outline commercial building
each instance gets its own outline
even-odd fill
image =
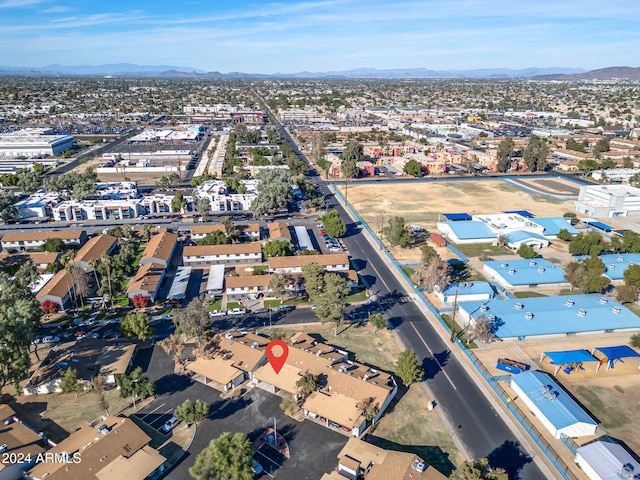
[[[70,135],[47,135],[31,133],[23,131],[7,134],[0,134],[0,157],[25,157],[29,158],[50,155],[55,155],[73,147],[74,138]]]
[[[620,253],[618,254],[610,254],[598,255],[604,264],[606,269],[604,275],[613,281],[624,279],[624,273],[630,265],[640,265],[640,254],[636,253]]]
[[[562,389],[550,375],[540,371],[529,370],[512,376],[510,382],[512,388],[529,409],[542,424],[555,438],[568,437],[573,438],[592,435],[596,433],[598,422],[591,417],[571,396]]]
[[[484,302],[467,302],[459,305],[457,312],[464,322],[475,322],[481,317],[490,320],[495,338],[523,338],[544,335],[564,335],[574,333],[635,329],[640,328],[640,318],[632,312],[614,300],[596,295],[572,295],[570,296],[560,296],[514,299],[495,299]]]
[[[579,194],[574,206],[574,210],[592,217],[607,217],[633,215],[640,213],[640,189],[627,185],[588,185],[586,186],[581,186]]]
[[[483,270],[494,280],[504,287],[509,288],[520,286],[531,287],[541,285],[570,285],[564,277],[565,273],[561,267],[541,258],[533,259],[516,259],[500,261],[487,261],[483,262]]]

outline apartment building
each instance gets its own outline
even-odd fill
[[[302,273],[302,267],[310,263],[316,263],[328,271],[339,272],[349,271],[350,262],[347,254],[343,253],[337,254],[315,255],[286,256],[284,257],[269,257],[269,273],[292,274],[298,274]]]
[[[84,230],[76,229],[70,229],[61,231],[55,230],[33,231],[34,230],[22,231],[11,231],[4,234],[1,241],[3,250],[14,249],[20,250],[27,249],[40,249],[48,239],[56,238],[62,240],[64,244],[70,247],[80,247],[86,242],[87,236]]]
[[[183,248],[183,262],[185,266],[204,266],[220,264],[230,265],[245,264],[253,264],[262,263],[262,255],[261,244],[258,242],[251,243],[222,245],[202,246],[188,246]]]

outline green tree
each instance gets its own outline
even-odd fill
[[[255,216],[261,216],[270,211],[283,208],[292,197],[292,184],[291,175],[286,171],[278,169],[268,169],[260,171],[256,177],[259,182],[257,188],[257,195],[252,205],[252,209]]]
[[[579,221],[575,212],[568,211],[563,214],[563,217],[566,218],[570,219],[570,223],[572,226],[576,225]]]
[[[307,292],[311,301],[316,304],[316,309],[313,311],[320,322],[334,324],[334,335],[337,335],[337,328],[344,320],[344,299],[349,293],[350,289],[343,277],[336,273],[330,272],[324,272],[322,279],[322,284],[321,289],[318,293],[310,294],[307,289]]]
[[[521,244],[517,252],[519,256],[525,259],[529,259],[537,257],[538,255],[535,251],[533,247],[530,246],[525,244]]]
[[[422,166],[418,161],[411,159],[413,160],[410,160],[405,164],[403,168],[403,172],[408,175],[416,176],[420,176],[424,173],[422,167]]]
[[[298,389],[298,394],[303,398],[307,397],[317,390],[320,384],[319,377],[311,373],[306,373],[299,378],[296,382],[296,386]]]
[[[429,245],[424,245],[420,247],[421,257],[422,266],[427,268],[433,259],[439,256],[435,249]]]
[[[597,161],[596,161],[592,159],[588,159],[584,160],[580,160],[578,163],[578,168],[586,175],[587,175],[593,171],[599,169],[600,166]]]
[[[636,289],[640,288],[640,265],[633,264],[628,266],[628,268],[624,271],[623,276],[626,284],[635,287]]]
[[[78,394],[84,390],[84,388],[82,384],[78,382],[79,378],[77,369],[69,368],[63,373],[62,380],[60,386],[63,393],[75,393],[77,399],[78,398]]]
[[[369,322],[375,327],[376,331],[386,328],[387,328],[388,324],[387,320],[383,314],[379,313],[373,313],[375,314],[371,314],[369,318]]]
[[[338,212],[335,210],[331,210],[320,218],[324,225],[327,232],[327,235],[333,238],[345,236],[347,230],[346,226],[340,217]]]
[[[638,298],[638,287],[633,285],[625,284],[616,287],[616,300],[621,303],[630,303],[635,302]]]
[[[185,308],[173,310],[173,322],[176,327],[176,335],[184,334],[195,337],[200,347],[202,340],[206,340],[210,325],[210,319],[201,300],[196,297],[189,302]]]
[[[291,245],[288,241],[284,240],[274,240],[268,242],[264,244],[262,248],[265,258],[286,256],[292,255],[292,250]]]
[[[598,255],[606,249],[606,243],[598,233],[594,232],[592,232],[585,234],[577,234],[569,244],[569,252],[573,255]]]
[[[40,249],[44,252],[63,252],[66,247],[62,239],[56,238],[48,238]]]
[[[153,383],[146,377],[142,375],[143,371],[141,367],[137,366],[129,375],[124,374],[116,376],[116,382],[120,389],[120,397],[122,398],[133,397],[134,406],[137,398],[145,398],[154,394],[155,388]]]
[[[211,205],[210,201],[208,197],[197,198],[195,205],[195,208],[198,214],[199,214],[203,217],[207,216],[210,213],[211,209]]]
[[[42,176],[33,171],[24,171],[19,174],[17,185],[24,193],[29,195],[35,193],[42,185]]]
[[[424,375],[424,370],[418,361],[416,353],[412,349],[407,349],[400,353],[396,367],[396,373],[405,385],[409,385],[421,381]]]
[[[206,235],[205,237],[200,240],[196,241],[196,244],[200,246],[215,245],[222,245],[231,243],[230,239],[227,236],[224,232],[218,230],[214,230]]]
[[[128,313],[121,321],[119,325],[121,332],[125,337],[130,338],[137,336],[139,341],[144,341],[153,335],[154,331],[150,324],[150,318],[146,313],[140,312]]]
[[[566,229],[562,228],[564,229],[560,229],[557,235],[557,238],[561,240],[567,241],[571,241],[573,237],[572,236],[570,232]]]
[[[17,211],[14,205],[17,199],[15,195],[11,191],[4,191],[0,192],[0,219],[4,220],[4,221],[12,219],[17,215]]]
[[[507,480],[510,478],[503,468],[494,468],[490,467],[487,458],[483,458],[478,461],[466,461],[461,465],[451,474],[450,479],[457,480]]]
[[[610,149],[610,145],[608,140],[604,139],[600,139],[594,146],[593,149],[593,153],[597,155],[598,154],[609,151]]]
[[[635,348],[638,349],[640,349],[640,334],[635,334],[631,336],[630,341],[630,345]]]
[[[210,404],[202,400],[196,400],[195,403],[188,399],[187,399],[174,410],[174,416],[186,424],[198,423],[204,419],[209,414]]]
[[[544,139],[537,136],[532,136],[523,152],[523,159],[527,167],[531,171],[544,171],[546,168],[546,159],[549,149]]]
[[[410,244],[411,240],[411,235],[406,227],[404,217],[394,216],[389,221],[387,226],[383,230],[383,232],[392,246],[398,245],[404,248]]]
[[[623,235],[621,239],[622,244],[621,247],[621,251],[631,253],[640,253],[640,234],[632,230],[627,230]]]
[[[254,476],[250,463],[254,452],[245,433],[237,433],[233,435],[228,432],[224,432],[218,438],[211,440],[208,446],[197,455],[194,465],[189,469],[189,473],[195,480],[253,480]]]
[[[5,271],[0,271],[0,388],[12,383],[19,392],[19,382],[27,376],[30,366],[29,348],[35,335],[35,330],[41,314],[40,305],[31,291],[31,285],[35,282],[38,276],[30,262],[26,262],[12,275]]]
[[[508,137],[501,141],[498,147],[497,156],[497,164],[496,168],[498,172],[502,172],[503,173],[509,171],[511,164],[511,157],[513,156],[514,148],[514,143],[512,137]]]
[[[629,185],[630,185],[637,188],[640,187],[640,173],[636,173],[629,178]]]
[[[322,292],[324,285],[324,274],[325,272],[322,266],[315,262],[309,262],[302,267],[302,271],[303,275],[306,292],[310,298],[314,298]]]
[[[177,191],[176,191],[175,195],[171,203],[171,207],[173,212],[182,212],[184,208],[186,208],[187,203],[184,197],[184,196],[180,190],[179,190]]]
[[[278,273],[275,273],[270,276],[269,283],[269,289],[275,297],[279,297],[281,301],[285,292],[286,281],[283,275]]]
[[[363,158],[363,145],[357,142],[351,141],[346,146],[344,150],[340,155],[341,163],[341,172],[344,177],[349,178],[358,178],[360,170],[357,163]]]
[[[291,396],[289,395],[284,397],[279,406],[282,410],[284,412],[289,415],[293,415],[300,409],[298,402]]]

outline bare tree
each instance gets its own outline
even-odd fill
[[[434,257],[427,267],[422,267],[419,271],[420,283],[431,291],[436,284],[443,290],[451,281],[451,266],[438,257]]]
[[[491,343],[495,338],[492,320],[481,314],[474,319],[476,320],[471,320],[467,328],[467,345],[472,341],[480,341],[484,343]]]

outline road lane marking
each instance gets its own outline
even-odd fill
[[[155,409],[141,417],[140,418],[139,416],[140,420],[144,420],[144,418],[145,418],[164,406],[165,404],[166,403],[162,403],[161,405],[155,408]]]
[[[410,324],[431,355],[432,357],[438,365],[440,367],[441,371],[455,390],[457,390],[457,388],[447,373],[444,369],[442,365],[435,356],[433,352],[426,342],[422,336],[418,331],[413,323]]]

